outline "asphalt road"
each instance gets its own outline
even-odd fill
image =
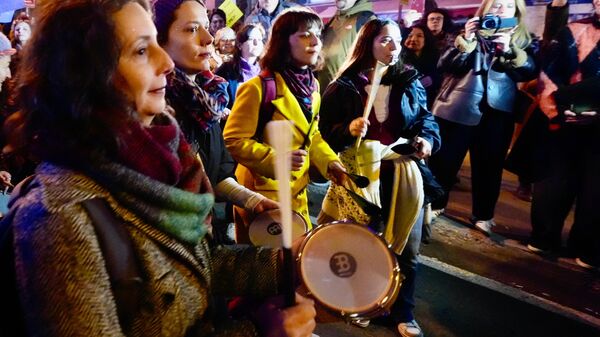
[[[453,337],[505,337],[509,336],[546,337],[575,337],[600,336],[600,330],[584,323],[549,311],[490,289],[427,266],[421,265],[417,289],[417,299],[416,316],[426,336]],[[360,337],[371,336],[386,337],[399,336],[392,327],[372,324],[367,328],[359,328],[337,320],[333,322],[331,317],[320,311],[319,316],[327,322],[320,322],[315,332],[321,337]]]

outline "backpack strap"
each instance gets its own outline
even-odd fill
[[[98,198],[83,200],[82,205],[86,210],[91,219],[104,257],[116,304],[119,320],[124,331],[131,325],[133,318],[140,308],[142,293],[142,281],[141,272],[133,248],[133,242],[124,225],[122,220],[118,219],[104,199]]]
[[[260,72],[259,76],[261,80],[262,90],[262,96],[257,127],[253,138],[261,142],[263,141],[263,135],[265,126],[272,118],[276,107],[271,103],[277,96],[277,91],[274,73],[266,69]]]

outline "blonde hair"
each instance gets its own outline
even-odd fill
[[[514,0],[516,8],[515,16],[518,20],[518,25],[511,38],[511,44],[519,48],[523,49],[530,45],[532,38],[529,32],[523,19],[526,14],[526,5],[524,0]],[[491,7],[496,0],[483,0],[475,15],[481,17],[488,13]]]
[[[234,41],[236,37],[236,33],[232,28],[228,27],[224,27],[220,29],[215,33],[214,43],[217,47],[221,39],[227,36],[232,37]]]

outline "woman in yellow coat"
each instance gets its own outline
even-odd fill
[[[321,19],[311,10],[299,7],[284,11],[274,22],[265,55],[261,60],[262,76],[273,80],[256,77],[246,82],[238,88],[236,100],[224,131],[225,143],[233,158],[239,163],[236,173],[239,182],[250,189],[256,191],[273,200],[277,200],[278,183],[274,178],[274,152],[272,147],[264,142],[263,131],[264,125],[259,125],[259,115],[270,116],[269,120],[289,120],[293,122],[291,189],[292,193],[292,208],[297,212],[310,224],[308,213],[307,192],[306,188],[309,182],[308,170],[312,164],[322,175],[342,184],[345,181],[344,168],[336,154],[322,138],[318,128],[318,113],[320,102],[318,83],[311,70],[317,63],[322,45],[320,36],[323,25]],[[248,225],[255,216],[242,209],[235,208],[236,240],[242,243],[248,243]],[[275,94],[269,112],[267,108],[261,110],[263,91],[274,79]]]

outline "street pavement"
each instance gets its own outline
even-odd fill
[[[578,267],[571,256],[539,256],[528,251],[525,245],[530,229],[529,218],[530,203],[517,199],[513,193],[517,185],[515,176],[505,172],[501,194],[496,211],[497,225],[489,238],[474,230],[468,221],[471,205],[468,159],[459,174],[460,182],[454,189],[445,215],[438,218],[434,224],[431,242],[420,247],[423,259],[417,282],[415,314],[426,336],[592,336],[600,336],[600,274]],[[320,337],[370,336],[398,336],[393,327],[374,324],[365,329],[346,324],[323,310],[319,310],[317,333]],[[310,185],[309,192],[311,215],[317,216],[326,187],[322,185]],[[566,236],[572,221],[571,215],[564,230]]]

